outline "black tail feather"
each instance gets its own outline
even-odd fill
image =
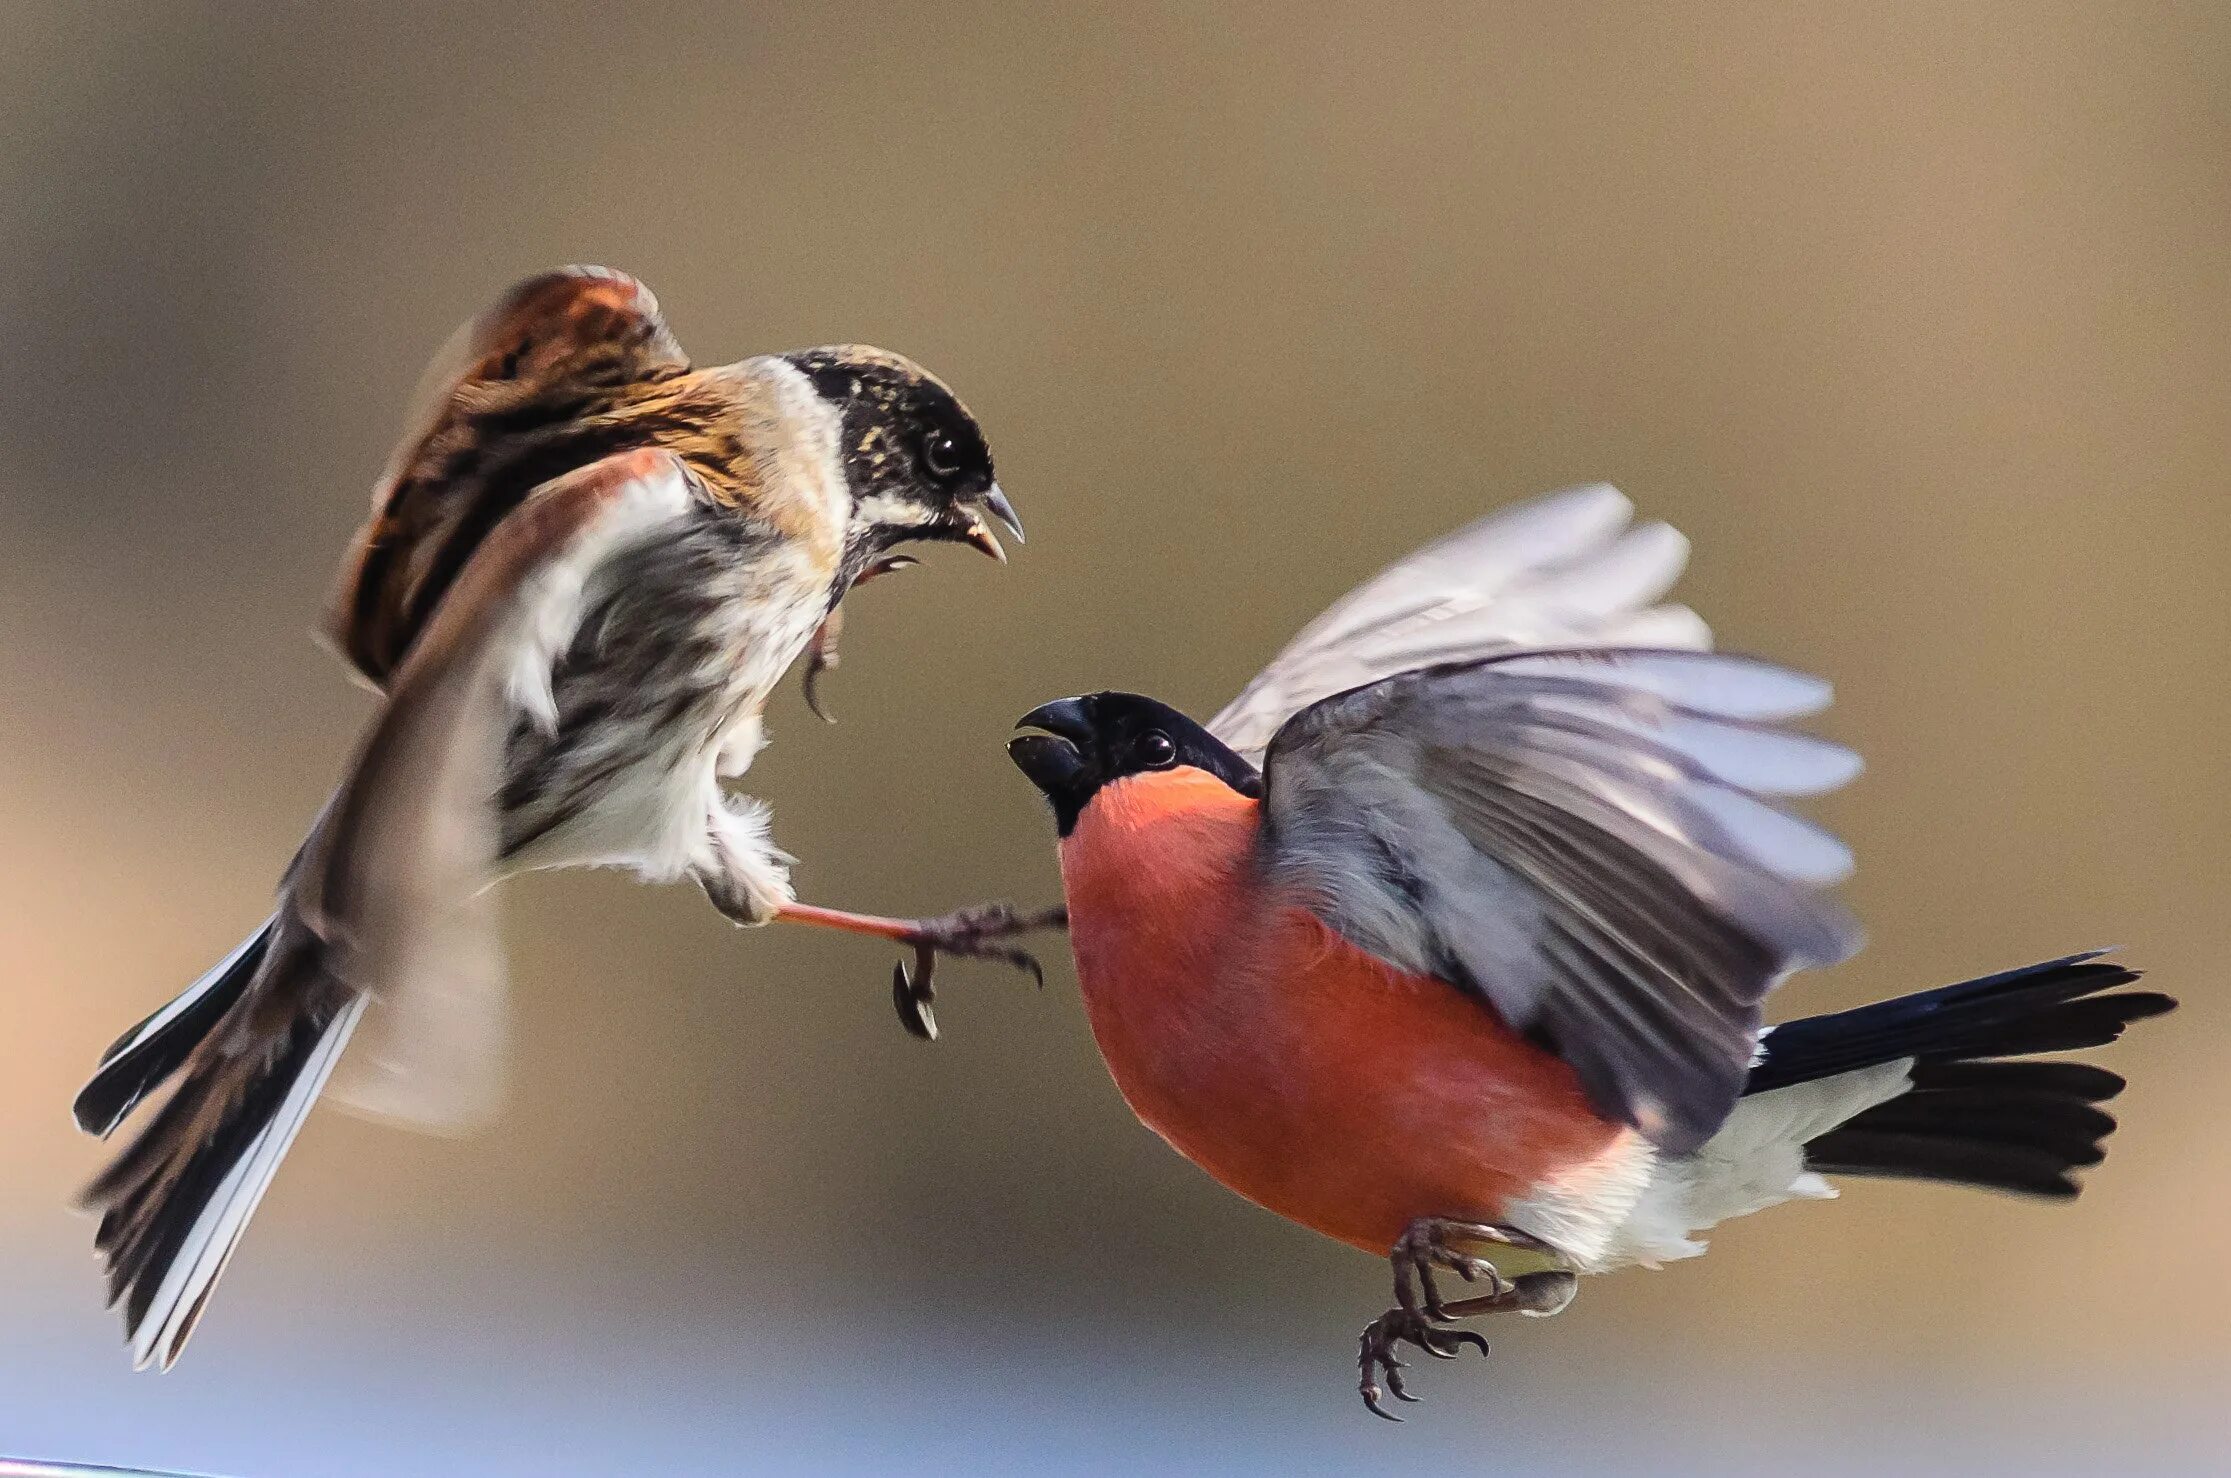
[[[267,1128],[306,1067],[330,1019],[306,1016],[296,1020],[283,1045],[249,1077],[235,1072],[185,1078],[178,1091],[86,1195],[104,1208],[95,1248],[107,1264],[110,1303],[123,1302],[128,1330],[136,1331],[147,1316],[159,1287],[228,1175]]]
[[[107,1049],[93,1075],[73,1102],[73,1116],[81,1130],[105,1138],[145,1096],[177,1072],[192,1052],[240,998],[262,964],[273,926],[268,920],[228,958],[176,998],[124,1033]]]
[[[1744,1092],[1761,1092],[1909,1057],[1926,1062],[1970,1061],[2101,1046],[2116,1040],[2127,1024],[2174,1009],[2175,1000],[2155,992],[2098,993],[2139,980],[2138,972],[2102,959],[2103,951],[2077,955],[1942,988],[1776,1026],[1763,1040],[1764,1059],[1752,1069]]]
[[[323,975],[319,950],[265,950],[259,978],[247,987],[258,1001],[275,997],[291,1003],[284,1027],[245,1042],[236,1032],[223,1037],[224,1050],[192,1055],[171,1094],[84,1192],[81,1204],[101,1217],[94,1241],[106,1274],[110,1304],[121,1305],[136,1364],[170,1364],[198,1321],[204,1302],[364,1006]]]
[[[2094,1047],[2115,1041],[2130,1023],[2174,1010],[2175,1000],[2156,992],[2113,990],[2136,981],[2139,975],[2092,952],[1776,1028],[1764,1038],[1764,1059],[1753,1069],[1745,1092],[1761,1092],[1910,1058],[1912,1088],[1817,1137],[1804,1148],[1808,1167],[1824,1172],[1936,1180],[2057,1198],[2076,1195],[2075,1170],[2100,1163],[2117,1121],[2099,1106],[2125,1086],[2121,1076],[2085,1063],[1995,1060]]]
[[[2074,1198],[2079,1189],[2067,1162],[2048,1151],[1957,1136],[1882,1133],[1848,1128],[1832,1132],[1806,1147],[1806,1167],[1823,1173],[1887,1177],[1944,1182],[2054,1199]]]

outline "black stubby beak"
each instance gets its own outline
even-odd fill
[[[1091,762],[1086,757],[1097,732],[1088,697],[1062,699],[1033,710],[1018,721],[1017,728],[1035,728],[1045,732],[1017,736],[1007,745],[1010,758],[1032,783],[1059,807],[1089,791]]]
[[[1051,798],[1071,790],[1084,771],[1084,761],[1075,746],[1069,740],[1042,734],[1018,736],[1009,742],[1008,753],[1015,764],[1038,789]]]
[[[1053,701],[1032,710],[1017,721],[1015,728],[1036,728],[1079,745],[1089,744],[1099,732],[1092,697],[1080,696]]]

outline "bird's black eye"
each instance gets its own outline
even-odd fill
[[[948,480],[959,474],[961,461],[959,449],[953,437],[945,432],[932,431],[925,440],[923,450],[925,464],[932,475],[941,480]]]
[[[1176,749],[1170,738],[1158,729],[1143,734],[1135,745],[1134,752],[1141,765],[1150,769],[1161,769],[1170,767],[1176,759]]]

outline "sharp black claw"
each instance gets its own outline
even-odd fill
[[[937,1033],[927,964],[923,965],[919,976],[910,974],[904,961],[893,965],[893,1000],[902,1024],[911,1035],[926,1041],[936,1041]]]
[[[915,950],[911,971],[904,962],[894,968],[893,999],[903,1024],[910,1033],[925,1040],[936,1040],[937,1030],[932,1009],[934,968],[940,953],[1000,962],[1030,974],[1041,991],[1046,981],[1044,966],[1032,952],[1002,944],[1001,940],[1019,932],[1066,922],[1066,909],[1025,917],[1006,904],[986,904],[958,910],[939,919],[925,920],[898,937]]]
[[[1402,1301],[1365,1327],[1360,1342],[1359,1360],[1360,1372],[1359,1389],[1368,1408],[1384,1418],[1400,1420],[1380,1404],[1387,1394],[1404,1403],[1421,1399],[1407,1391],[1402,1371],[1408,1367],[1397,1352],[1402,1344],[1410,1344],[1436,1360],[1456,1360],[1467,1346],[1477,1349],[1484,1357],[1489,1351],[1487,1339],[1473,1331],[1440,1327],[1435,1318],[1412,1301],[1414,1297],[1405,1280],[1397,1279],[1397,1292]],[[1460,1305],[1453,1312],[1464,1315],[1475,1311]]]
[[[814,633],[805,654],[801,684],[804,701],[812,713],[826,723],[833,724],[837,721],[821,701],[820,684],[823,675],[840,664],[839,639],[842,628],[842,614],[840,610],[830,610]]]
[[[836,718],[823,704],[819,695],[819,676],[825,668],[821,666],[809,666],[803,680],[803,698],[810,712],[826,724],[833,725],[837,722]]]

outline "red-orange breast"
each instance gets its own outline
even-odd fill
[[[1628,1130],[1594,1113],[1572,1069],[1445,982],[1400,971],[1351,946],[1296,903],[1269,890],[1253,862],[1261,805],[1198,768],[1130,775],[1102,788],[1060,847],[1075,956],[1091,1027],[1116,1084],[1141,1120],[1226,1186],[1273,1211],[1366,1251],[1383,1254],[1412,1218],[1429,1215],[1495,1220],[1557,1172],[1589,1165]]]

